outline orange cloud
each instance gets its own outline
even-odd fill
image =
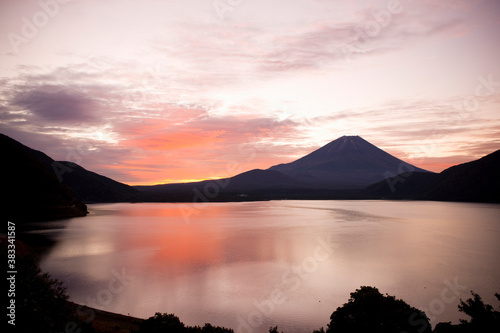
[[[151,136],[151,137],[127,140],[123,143],[136,147],[148,150],[164,150],[184,148],[188,147],[201,146],[224,141],[219,137],[226,132],[221,130],[215,130],[217,131],[194,132],[183,132],[169,133]]]

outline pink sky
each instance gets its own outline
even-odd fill
[[[358,135],[399,158],[426,169],[439,172],[451,165],[476,159],[500,148],[500,2],[493,0],[398,1],[248,0],[99,1],[95,0],[5,0],[0,2],[0,131],[33,148],[43,151],[56,160],[70,160],[88,169],[131,185],[186,181],[232,176],[239,172],[292,161],[343,135]]]

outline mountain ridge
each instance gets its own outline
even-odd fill
[[[331,188],[363,188],[376,182],[398,174],[405,170],[420,172],[430,172],[419,168],[399,159],[377,147],[359,136],[343,136],[294,161],[273,166],[267,170],[279,171],[300,181],[327,186]]]
[[[109,178],[88,170],[75,163],[66,161],[56,161],[44,153],[26,146],[19,142],[3,134],[0,134],[1,143],[6,151],[8,148],[9,154],[22,152],[37,162],[32,163],[39,163],[45,171],[54,176],[75,199],[86,203],[99,202],[107,202],[136,201],[140,193],[137,189]],[[14,171],[8,171],[9,174]]]
[[[385,152],[358,136],[342,137],[291,163],[277,165],[268,169],[253,169],[228,178],[189,183],[165,184],[149,186],[130,186],[85,169],[74,163],[54,160],[44,153],[30,148],[4,135],[0,135],[0,141],[8,159],[2,165],[7,184],[5,192],[22,193],[9,202],[20,209],[28,202],[33,201],[35,206],[41,206],[44,198],[52,198],[53,202],[63,202],[61,206],[72,207],[77,203],[112,202],[201,202],[218,201],[222,202],[295,199],[299,200],[316,199],[401,199],[490,202],[500,202],[500,198],[496,189],[500,187],[500,150],[476,160],[449,168],[438,174],[415,167]],[[359,166],[364,167],[376,162],[375,172],[378,177],[388,175],[386,178],[363,187],[340,188],[325,182],[307,182],[307,177],[294,177],[273,168],[279,166],[291,166],[289,170],[293,170],[298,165],[293,163],[299,161],[299,167],[322,168],[328,167],[340,160],[341,167],[333,171],[338,173],[347,167],[359,172]],[[36,185],[36,190],[18,190]],[[360,153],[364,156],[364,161],[356,161]],[[347,170],[343,177],[350,176]],[[58,174],[57,168],[63,171]]]
[[[470,202],[483,202],[500,203],[500,149],[476,160],[453,166],[444,170],[438,174],[404,173],[387,179],[378,183],[373,184],[366,189],[367,194],[372,196],[390,199],[407,199],[424,200],[447,201]]]
[[[2,190],[3,194],[2,207],[0,214],[4,220],[23,223],[73,217],[85,216],[87,212],[86,206],[74,197],[69,189],[59,181],[55,174],[46,168],[39,158],[43,160],[49,157],[41,152],[32,149],[5,135],[0,134],[0,145],[3,157],[0,167],[0,172],[2,176]]]

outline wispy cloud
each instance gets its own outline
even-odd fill
[[[495,0],[399,1],[400,7],[390,9],[391,0],[338,2],[317,0],[243,2],[221,20],[210,1],[180,0],[166,2],[125,0],[120,2],[74,1],[24,44],[17,55],[7,54],[11,48],[7,39],[0,40],[2,46],[0,76],[0,131],[57,159],[68,159],[121,181],[136,184],[231,176],[226,163],[237,161],[242,171],[291,161],[344,134],[358,134],[391,153],[437,171],[456,162],[474,159],[495,149],[499,139],[500,74],[497,64],[500,52],[497,40],[499,5]],[[5,36],[10,32],[22,33],[23,16],[32,17],[41,7],[26,0],[2,4],[0,33]],[[492,78],[491,87],[479,96],[474,92],[480,76]],[[475,102],[474,110],[464,107],[464,102]]]

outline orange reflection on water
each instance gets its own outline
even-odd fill
[[[119,212],[122,216],[133,219],[140,217],[155,221],[155,229],[144,230],[141,224],[130,224],[132,230],[125,233],[123,241],[132,248],[150,248],[154,251],[144,264],[148,266],[161,267],[171,270],[184,270],[199,266],[215,265],[223,260],[224,254],[222,243],[226,236],[227,230],[219,228],[215,223],[210,223],[211,219],[215,220],[224,215],[225,207],[214,206],[200,212],[208,223],[200,224],[193,224],[188,220],[179,219],[180,215],[180,207],[168,207],[152,204],[147,207],[131,210],[126,210]]]

